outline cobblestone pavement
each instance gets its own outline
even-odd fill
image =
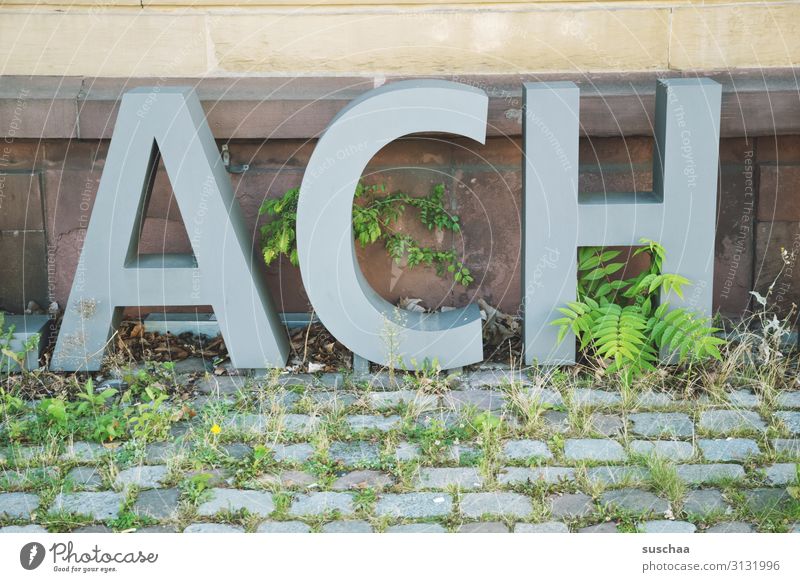
[[[126,442],[111,447],[89,442],[48,442],[41,445],[13,445],[0,427],[0,531],[259,532],[432,532],[489,533],[578,532],[583,533],[800,531],[800,507],[786,489],[796,485],[800,455],[800,392],[786,392],[766,403],[746,387],[717,396],[684,401],[666,393],[623,394],[587,387],[534,386],[524,375],[497,369],[462,374],[432,393],[425,379],[377,375],[356,381],[337,374],[254,379],[230,376],[192,378],[196,416],[171,426],[171,439],[161,442]]]

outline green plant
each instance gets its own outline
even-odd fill
[[[612,262],[622,252],[601,247],[588,247],[579,249],[577,301],[558,309],[564,316],[550,323],[559,327],[558,342],[563,341],[570,329],[577,336],[581,350],[597,359],[608,372],[620,372],[628,379],[654,368],[653,364],[658,360],[659,350],[669,355],[675,363],[690,362],[708,358],[722,359],[719,348],[726,341],[713,335],[720,330],[711,326],[709,320],[685,308],[672,308],[668,302],[658,305],[658,291],[672,292],[683,298],[683,288],[692,283],[680,275],[661,272],[665,254],[664,247],[653,241],[641,239],[642,246],[634,251],[633,256],[647,254],[650,260],[649,267],[632,279],[615,279],[611,277],[624,267],[624,263]]]
[[[7,419],[10,417],[15,416],[21,413],[25,410],[25,404],[22,398],[6,390],[5,387],[0,385],[0,417]]]
[[[198,473],[181,482],[179,487],[187,500],[192,504],[197,504],[205,498],[205,494],[210,488],[210,483],[213,476],[209,473]]]
[[[40,339],[39,334],[33,334],[24,341],[22,346],[22,350],[16,351],[11,348],[16,326],[12,325],[5,329],[5,316],[4,312],[0,311],[0,356],[0,370],[11,368],[12,361],[22,371],[26,371],[26,355],[38,349]]]
[[[800,502],[800,463],[795,465],[795,478],[794,482],[790,484],[787,488],[787,492],[791,498],[796,501]]]
[[[108,388],[99,393],[95,393],[93,380],[89,377],[84,386],[84,391],[77,394],[79,401],[71,406],[71,413],[79,417],[87,418],[88,426],[84,432],[91,434],[92,439],[101,442],[114,440],[124,434],[125,420],[121,410],[115,407],[108,407],[107,402],[118,392],[114,389]]]
[[[39,417],[45,425],[58,429],[66,433],[70,418],[67,408],[67,402],[62,398],[48,398],[42,400],[39,404],[37,411]]]
[[[128,421],[130,432],[133,437],[147,441],[150,440],[167,438],[171,424],[175,419],[175,413],[163,404],[169,396],[156,386],[152,385],[145,388],[143,401],[135,404],[129,416]]]
[[[366,186],[359,182],[355,194],[358,203],[353,205],[353,229],[355,238],[363,248],[378,241],[383,242],[389,256],[399,263],[405,259],[410,268],[420,265],[433,267],[439,277],[449,272],[455,281],[466,287],[474,281],[474,277],[453,250],[440,250],[425,246],[409,235],[396,231],[395,227],[408,208],[417,209],[420,222],[430,230],[438,229],[457,233],[461,230],[459,217],[444,209],[444,184],[435,185],[428,196],[416,198],[401,192],[385,194],[385,185]],[[260,207],[258,216],[267,215],[275,218],[261,227],[263,259],[268,266],[281,255],[287,256],[295,267],[299,262],[296,244],[296,223],[299,188],[288,190],[281,198],[266,200]]]
[[[46,437],[71,435],[80,439],[90,439],[101,443],[131,437],[145,442],[168,437],[171,425],[189,412],[184,408],[168,404],[168,395],[161,383],[153,381],[148,375],[147,382],[140,384],[135,383],[121,393],[111,387],[97,392],[91,377],[86,381],[77,393],[74,401],[69,401],[61,396],[48,398],[40,401],[32,418],[10,419],[7,427],[9,434],[17,438],[36,441]],[[3,411],[17,410],[18,403],[16,399],[0,391],[0,405]]]
[[[234,475],[234,480],[238,483],[243,484],[262,473],[275,463],[271,450],[263,444],[256,444],[253,448],[251,453],[246,458],[238,460],[233,463]]]

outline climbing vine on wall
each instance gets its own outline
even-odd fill
[[[430,230],[436,229],[457,233],[461,231],[460,218],[444,208],[445,188],[443,184],[435,185],[426,197],[414,197],[402,192],[387,193],[384,184],[367,186],[359,182],[355,193],[356,202],[353,206],[353,224],[354,238],[363,247],[382,241],[388,255],[398,263],[405,262],[411,268],[421,265],[434,268],[438,276],[451,275],[455,282],[467,287],[474,281],[473,275],[454,250],[425,246],[409,234],[398,232],[397,225],[408,209],[415,210],[420,222]],[[261,227],[262,251],[265,262],[268,266],[282,255],[288,257],[292,265],[299,265],[296,243],[296,223],[299,188],[293,188],[279,198],[266,200],[259,209],[259,216],[268,215],[274,219]]]

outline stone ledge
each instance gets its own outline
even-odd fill
[[[0,76],[0,136],[44,139],[53,138],[110,139],[120,97],[125,91],[138,86],[190,85],[195,87],[206,109],[212,131],[217,139],[315,139],[338,111],[354,98],[382,82],[370,76],[352,77],[130,78],[48,77]],[[571,80],[581,85],[581,125],[585,135],[593,137],[651,135],[656,80],[660,78],[708,76],[723,84],[721,136],[728,137],[800,133],[800,102],[797,84],[790,69],[777,68],[757,71],[679,73],[675,71],[588,74],[488,75],[442,76],[484,89],[490,95],[488,136],[518,136],[521,132],[521,86],[524,81]],[[391,82],[408,78],[397,76],[386,79]]]

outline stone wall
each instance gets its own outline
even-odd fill
[[[83,75],[117,77],[239,75],[426,74],[522,73],[552,71],[730,70],[734,68],[792,66],[800,60],[800,41],[794,31],[800,16],[800,5],[790,0],[750,0],[702,2],[698,0],[537,0],[505,0],[501,2],[458,0],[442,3],[420,0],[329,0],[325,1],[275,0],[4,0],[0,9],[0,61],[3,74],[40,75]]]

